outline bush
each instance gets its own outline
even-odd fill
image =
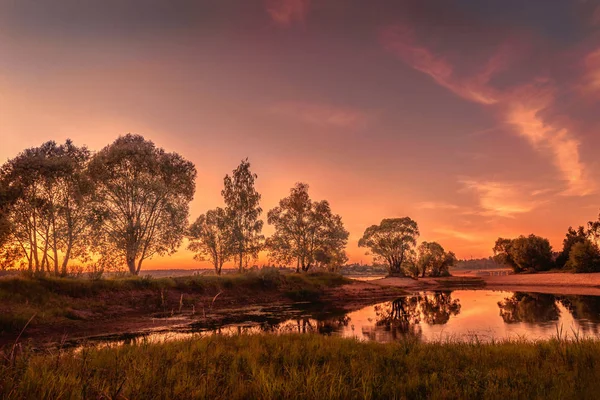
[[[570,251],[569,259],[566,264],[566,267],[573,270],[578,273],[600,272],[600,250],[597,245],[588,240],[585,241],[575,244]]]
[[[530,271],[543,271],[551,269],[554,266],[553,259],[552,247],[547,239],[532,234],[528,236],[521,236],[515,239],[509,239],[499,238],[496,243],[494,249],[494,259],[498,262],[512,267],[515,273]]]

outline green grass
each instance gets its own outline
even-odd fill
[[[12,356],[7,352],[0,359],[0,398],[9,399],[68,399],[99,398],[144,399],[148,398],[183,399],[197,398],[224,399],[388,399],[398,398],[419,399],[479,398],[568,399],[597,398],[600,388],[600,342],[584,340],[575,341],[505,342],[492,344],[470,343],[424,343],[409,341],[390,344],[366,343],[345,339],[312,335],[244,335],[233,337],[219,336],[157,344],[144,344],[98,349],[87,349],[80,352],[53,352],[46,354],[34,354],[25,350]]]
[[[202,296],[212,297],[221,292],[243,297],[251,302],[255,294],[273,293],[283,299],[316,301],[326,289],[350,282],[351,281],[337,274],[321,273],[297,274],[283,274],[275,269],[264,269],[259,271],[241,274],[218,276],[194,276],[170,278],[135,277],[92,280],[80,278],[28,277],[13,277],[0,280],[0,332],[18,333],[33,315],[32,327],[37,325],[69,323],[80,319],[78,311],[91,312],[96,314],[109,313],[115,308],[124,306],[138,310],[139,313],[178,310],[181,295],[187,308],[191,309],[192,303]]]

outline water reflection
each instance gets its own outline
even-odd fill
[[[519,323],[523,322],[530,323],[545,323],[553,321],[558,321],[560,317],[560,311],[555,296],[550,294],[530,294],[518,292],[507,298],[497,303],[500,310],[500,315],[505,323]]]
[[[412,296],[399,298],[391,302],[377,305],[374,308],[376,319],[375,325],[371,327],[363,327],[363,334],[371,340],[382,341],[395,340],[409,336],[421,338],[422,330],[420,325],[422,321],[430,325],[442,325],[447,323],[451,317],[460,314],[461,306],[459,299],[453,299],[450,291],[445,292],[435,292],[431,294]]]
[[[97,338],[98,342],[110,341],[120,344],[147,342],[158,342],[199,336],[256,334],[313,333],[384,342],[413,338],[426,341],[451,339],[456,340],[495,340],[509,338],[542,339],[554,337],[560,327],[567,333],[576,332],[583,336],[600,334],[600,297],[478,290],[459,290],[421,293],[371,305],[349,312],[319,307],[310,309],[304,305],[263,308],[228,316],[219,323],[199,321],[193,324],[165,331],[145,333],[134,335]]]

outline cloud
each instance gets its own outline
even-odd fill
[[[454,204],[443,202],[439,202],[430,201],[426,202],[418,203],[417,208],[423,210],[455,210],[460,209],[460,206]]]
[[[543,201],[530,198],[538,196],[524,193],[524,191],[516,185],[508,183],[495,181],[485,181],[465,180],[461,182],[467,190],[471,191],[477,194],[479,199],[479,209],[468,211],[467,214],[476,214],[486,216],[495,216],[509,218],[513,218],[518,214],[529,213],[543,203]],[[543,193],[541,190],[536,192]]]
[[[508,41],[497,48],[493,54],[489,55],[482,68],[460,74],[458,63],[451,63],[449,53],[436,53],[428,47],[418,42],[413,28],[404,24],[389,27],[383,30],[380,37],[383,46],[413,68],[428,75],[437,83],[464,99],[486,106],[493,107],[499,114],[502,121],[513,126],[518,134],[524,137],[535,150],[550,155],[563,180],[568,184],[564,194],[585,196],[596,190],[588,178],[585,165],[581,160],[579,149],[580,143],[576,136],[567,127],[544,117],[556,102],[557,84],[550,79],[542,76],[535,76],[530,82],[518,84],[512,87],[497,88],[490,82],[502,72],[506,71],[518,52],[515,48],[520,47]],[[598,71],[590,79],[600,85],[600,55],[598,55]],[[589,55],[588,64],[596,64],[596,55]]]
[[[326,104],[318,104],[298,102],[287,102],[274,105],[270,107],[269,112],[291,118],[296,119],[309,124],[327,127],[350,128],[361,128],[367,126],[371,116],[367,113],[357,109],[340,107]]]
[[[272,20],[278,25],[282,27],[288,27],[295,23],[303,23],[305,20],[310,8],[311,0],[265,0],[265,7]]]
[[[381,38],[386,49],[396,54],[414,68],[429,75],[439,84],[465,99],[483,104],[494,104],[496,101],[494,94],[482,89],[489,78],[494,66],[490,63],[487,67],[481,74],[463,79],[457,78],[453,66],[444,58],[434,54],[426,47],[420,46],[416,43],[415,34],[413,29],[405,25],[391,27],[382,31]]]
[[[586,69],[584,83],[585,90],[590,91],[596,91],[600,90],[600,49],[596,49],[598,50],[593,51],[586,56],[584,64]]]
[[[486,241],[486,239],[481,237],[483,236],[479,233],[472,233],[460,231],[450,228],[435,228],[433,231],[436,233],[450,237],[456,238],[461,240],[474,243],[482,243]]]

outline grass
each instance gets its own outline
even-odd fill
[[[0,279],[0,332],[18,333],[33,314],[36,316],[32,322],[32,327],[42,325],[72,323],[84,318],[91,313],[97,318],[125,308],[134,309],[137,313],[169,312],[181,309],[180,302],[189,310],[203,297],[213,297],[219,293],[228,294],[233,297],[239,297],[251,302],[256,298],[264,298],[266,293],[272,298],[298,300],[317,300],[326,289],[350,282],[339,274],[321,273],[297,274],[282,274],[275,269],[264,269],[259,271],[241,274],[218,276],[195,276],[168,278],[135,277],[93,280],[78,278],[65,278],[43,277],[39,278],[15,277]]]
[[[45,354],[36,354],[26,350],[5,352],[0,358],[0,398],[7,399],[92,399],[138,399],[155,398],[182,399],[199,398],[222,399],[401,399],[497,398],[550,399],[593,399],[600,393],[600,342],[589,340],[564,341],[559,339],[537,342],[516,341],[487,344],[472,342],[423,343],[412,341],[384,344],[313,335],[243,335],[234,337],[216,336],[156,344],[143,344],[65,352],[56,351]]]

